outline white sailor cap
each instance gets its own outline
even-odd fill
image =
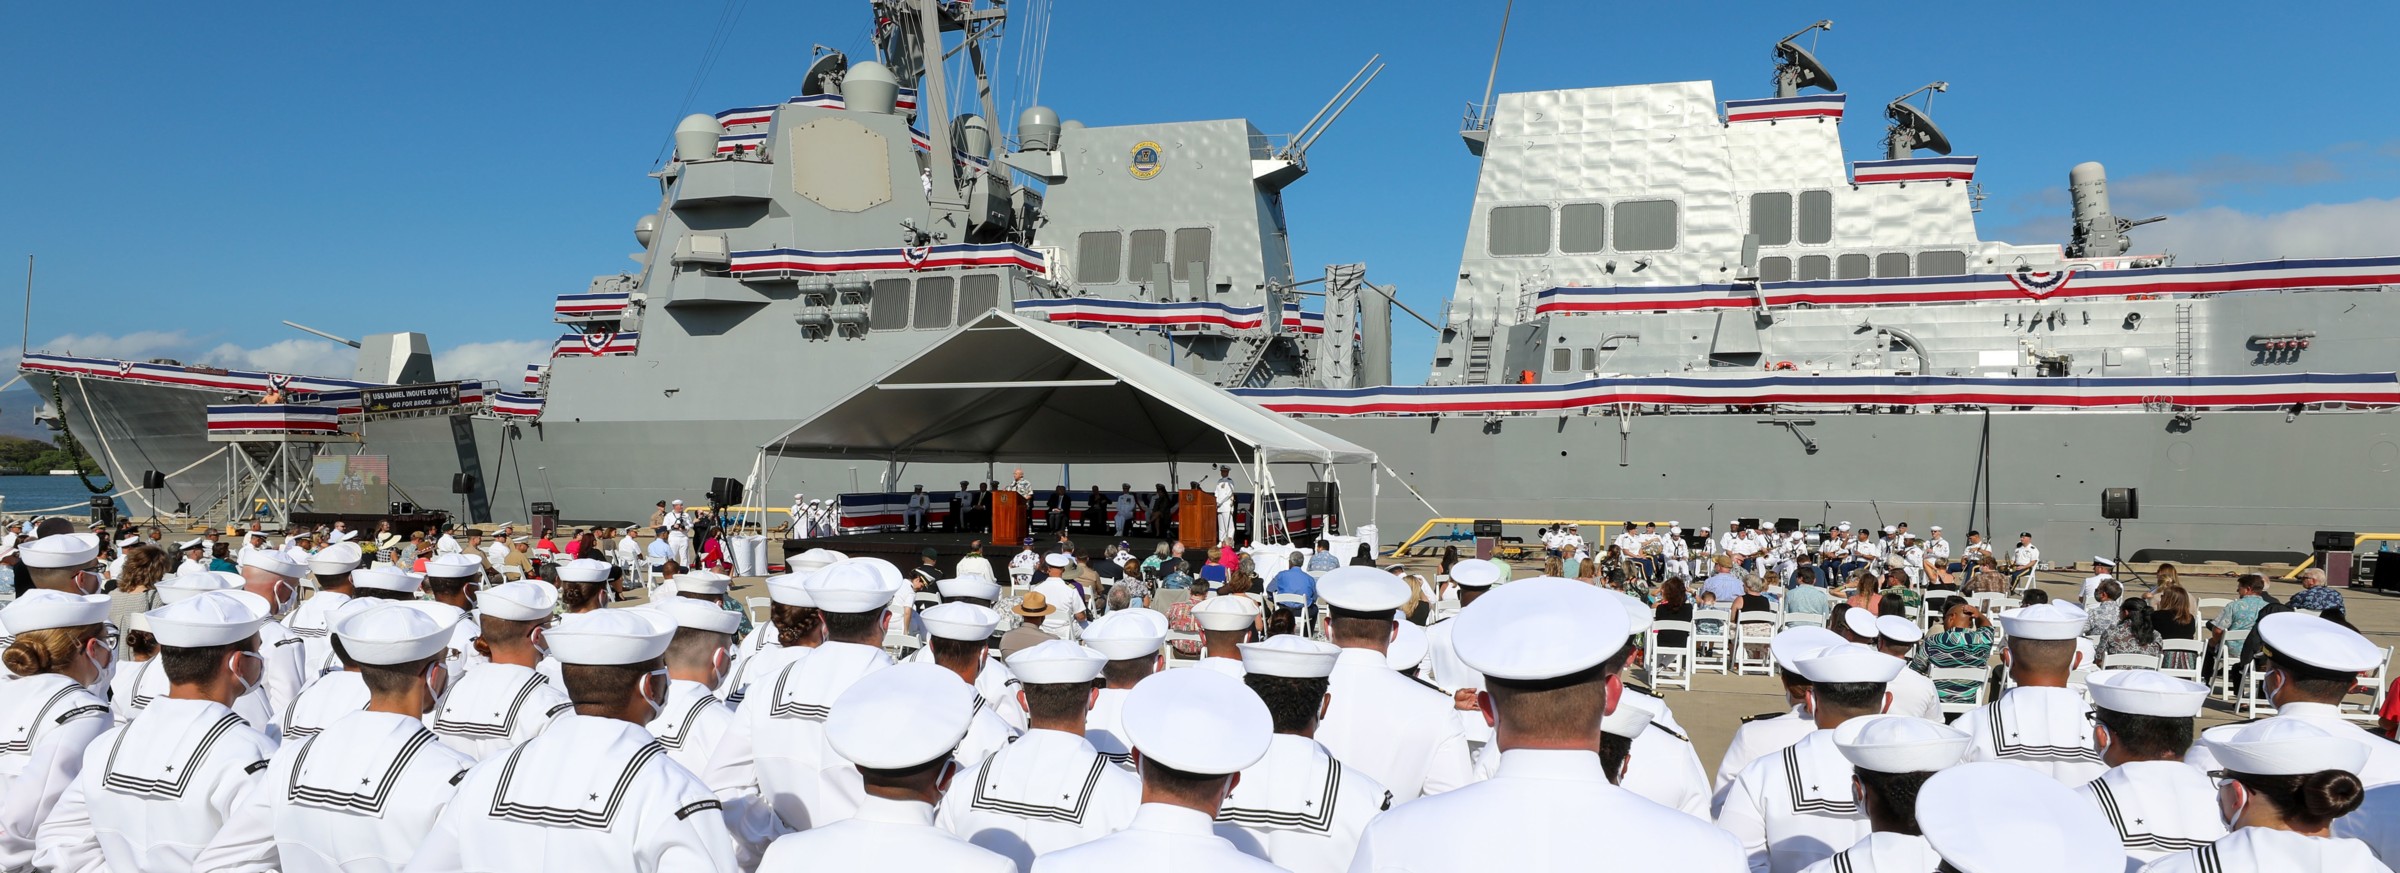
[[[969,598],[997,602],[1001,590],[998,582],[987,575],[961,575],[940,580],[936,584],[937,593],[943,598]]]
[[[1387,645],[1386,654],[1387,666],[1396,671],[1405,671],[1421,667],[1429,657],[1429,640],[1424,628],[1406,620],[1397,620],[1394,635]]]
[[[106,622],[110,597],[103,594],[81,595],[50,589],[37,589],[28,591],[0,610],[0,629],[13,636],[40,630],[87,626]]]
[[[340,641],[344,655],[352,662],[374,665],[406,664],[431,658],[447,649],[458,614],[443,605],[426,601],[410,602],[377,601],[370,598],[363,600],[380,605],[362,608],[357,614],[346,617],[337,616],[329,630]]]
[[[1849,683],[1889,683],[1906,665],[1898,658],[1884,654],[1869,646],[1855,643],[1845,643],[1821,649],[1808,657],[1796,661],[1794,667],[1804,677],[1814,683],[1844,684]]]
[[[637,664],[658,658],[664,653],[678,629],[675,621],[658,608],[642,609],[605,609],[562,616],[557,625],[543,633],[550,655],[563,664],[600,666]]]
[[[309,570],[313,575],[324,576],[340,575],[353,572],[363,557],[362,548],[352,542],[344,541],[329,546],[310,556]]]
[[[772,603],[780,605],[813,608],[816,604],[807,591],[804,581],[817,570],[796,570],[785,574],[771,577],[767,581],[768,594]]]
[[[237,590],[243,587],[244,582],[238,574],[221,571],[202,571],[198,572],[177,574],[161,580],[156,586],[162,604],[171,604],[207,593],[218,591]]]
[[[1081,635],[1082,643],[1111,660],[1127,660],[1155,656],[1165,643],[1169,628],[1163,614],[1147,609],[1114,610],[1088,626]]]
[[[2113,568],[2117,566],[2116,561],[2106,557],[2094,556],[2093,561],[2095,569],[2108,568]]]
[[[951,756],[967,733],[977,710],[974,689],[949,670],[930,663],[900,663],[863,676],[837,698],[823,728],[829,745],[848,762],[865,769],[903,770]]]
[[[1453,564],[1450,573],[1451,581],[1464,588],[1483,588],[1493,586],[1500,581],[1501,571],[1498,565],[1488,560],[1476,559],[1465,559]]]
[[[137,534],[129,534],[116,541],[115,546],[120,549],[134,545],[142,542],[142,538]]]
[[[27,567],[53,569],[58,568],[80,568],[95,561],[100,547],[98,535],[86,533],[66,533],[43,537],[17,546],[20,559]]]
[[[1848,531],[1852,530],[1852,523],[1846,520],[1837,525],[1836,529],[1840,531]]]
[[[2132,715],[2174,718],[2192,718],[2200,715],[2209,692],[2208,686],[2152,670],[2102,670],[2087,674],[2086,685],[2091,704],[2097,708]]]
[[[2304,775],[2327,770],[2338,770],[2359,774],[2368,761],[2370,749],[2358,742],[2337,741],[2335,735],[2308,721],[2290,718],[2267,718],[2243,726],[2227,738],[2210,742],[2221,768],[2235,773],[2264,776]]]
[[[2113,829],[2070,789],[2044,772],[2005,761],[1960,763],[1936,773],[1920,790],[1917,809],[1920,828],[1928,843],[1947,865],[1965,873],[2123,873],[2126,853]]]
[[[731,578],[722,574],[706,570],[694,570],[679,575],[673,580],[677,585],[679,591],[703,594],[724,595],[730,588]],[[605,567],[610,566],[603,562],[594,561]]]
[[[812,599],[820,610],[831,613],[857,614],[874,612],[888,607],[903,584],[898,570],[889,562],[878,558],[862,557],[841,560],[827,566],[803,582]]]
[[[741,613],[726,609],[718,605],[696,599],[665,596],[646,608],[658,610],[678,627],[723,634],[737,634],[740,628]]]
[[[1657,714],[1646,706],[1636,703],[1636,695],[1622,695],[1615,707],[1602,718],[1600,726],[1603,733],[1633,740],[1646,730]]]
[[[1097,679],[1110,659],[1101,652],[1064,640],[1049,640],[1023,649],[1006,659],[1006,665],[1020,683],[1028,685],[1087,684]]]
[[[2326,619],[2297,612],[2283,612],[2259,619],[2256,630],[2264,652],[2278,661],[2292,661],[2322,670],[2345,673],[2371,672],[2384,662],[2385,652],[2356,632]]]
[[[1404,605],[1411,595],[1409,583],[1381,569],[1355,565],[1348,565],[1331,570],[1318,580],[1317,590],[1320,597],[1333,607],[1348,611],[1380,614],[1388,614]]]
[[[1891,525],[1887,525],[1882,528],[1882,532],[1888,535],[1896,532],[1896,527]]]
[[[1329,677],[1341,649],[1333,644],[1308,639],[1294,634],[1280,634],[1259,642],[1239,644],[1239,649],[1245,672],[1258,675],[1304,679]]]
[[[1653,608],[1634,597],[1611,589],[1601,589],[1604,594],[1609,596],[1618,605],[1626,620],[1628,637],[1646,634],[1655,618]]]
[[[207,545],[206,537],[196,537],[192,539],[178,544],[177,551],[185,551],[195,549],[206,549]]]
[[[1072,557],[1062,552],[1047,553],[1043,558],[1043,562],[1046,566],[1065,569],[1073,565]]]
[[[2011,638],[2034,640],[2073,640],[2079,636],[2087,620],[2087,614],[2079,607],[2054,601],[2006,611],[1999,614],[2003,630]]]
[[[383,567],[372,567],[351,572],[354,587],[393,591],[412,594],[418,591],[423,580],[421,576],[399,570]]]
[[[150,631],[162,646],[181,648],[200,648],[233,644],[254,636],[267,615],[248,600],[233,595],[237,592],[212,591],[170,603],[149,612]]]
[[[1254,627],[1260,610],[1258,605],[1247,596],[1225,595],[1210,598],[1191,610],[1191,614],[1204,630],[1221,632],[1245,630]]]
[[[1880,714],[1853,718],[1836,727],[1832,738],[1837,748],[1855,767],[1873,772],[1894,774],[1938,771],[1960,763],[1971,742],[1970,734],[1940,723],[1910,716]]]
[[[1938,532],[1945,529],[1939,524],[1929,526],[1929,531]]]
[[[1001,615],[989,607],[963,602],[950,602],[930,607],[920,612],[919,616],[928,633],[935,638],[957,641],[980,642],[988,641],[1001,619]]]
[[[1176,770],[1201,775],[1236,774],[1264,758],[1273,735],[1272,717],[1259,697],[1242,682],[1212,670],[1165,670],[1142,679],[1122,701],[1121,724],[1127,740],[1144,758]]]
[[[795,493],[792,499],[796,500],[800,500],[804,498],[804,493]]]
[[[307,572],[301,565],[288,559],[281,553],[268,550],[252,550],[240,556],[239,563],[243,567],[260,569],[278,576],[295,579]]]
[[[812,548],[789,560],[788,571],[795,574],[807,570],[820,569],[833,563],[848,558],[846,554],[829,549],[819,548]]]
[[[1536,577],[1495,588],[1464,609],[1453,620],[1452,645],[1457,656],[1469,666],[1491,678],[1525,681],[1548,679],[1572,674],[1601,664],[1617,654],[1629,641],[1625,610],[1592,585],[1552,577]]]
[[[1875,621],[1880,638],[1889,641],[1903,643],[1915,643],[1923,638],[1923,630],[1914,622],[1902,616],[1887,616],[1877,617]]]
[[[430,578],[466,578],[480,575],[483,568],[483,559],[479,556],[472,556],[464,554],[435,555],[425,561],[425,575]]]
[[[1786,628],[1772,637],[1769,642],[1769,651],[1782,671],[1797,673],[1797,661],[1812,657],[1818,652],[1830,646],[1841,645],[1847,642],[1831,631],[1818,626],[1800,625]]]
[[[1841,610],[1841,619],[1848,630],[1854,635],[1863,639],[1872,640],[1881,636],[1876,614],[1862,608],[1848,608]]]
[[[476,601],[478,612],[483,615],[510,621],[536,621],[549,619],[558,604],[559,596],[557,588],[544,580],[520,580],[505,583],[481,592]]]
[[[576,559],[559,566],[556,571],[558,579],[562,582],[589,583],[607,582],[613,567],[609,563],[593,559]],[[688,573],[678,577],[679,582],[685,576],[692,575]],[[697,573],[706,571],[691,571]]]
[[[350,598],[333,609],[327,619],[327,630],[336,628],[347,619],[381,607],[394,605],[397,601],[368,597]],[[427,602],[429,613],[440,620],[443,613],[450,615],[445,626],[453,624],[465,615],[454,608]]]

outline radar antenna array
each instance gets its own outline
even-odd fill
[[[1917,148],[1947,156],[1953,151],[1951,141],[1932,120],[1928,112],[1931,99],[1930,92],[1947,92],[1948,82],[1934,82],[1903,95],[1887,105],[1885,113],[1890,122],[1886,135],[1887,160],[1906,160]],[[1927,108],[1923,109],[1905,102],[1919,93],[1927,93]]]
[[[1829,92],[1835,91],[1838,86],[1833,76],[1810,51],[1795,44],[1793,40],[1817,30],[1830,31],[1834,23],[1830,20],[1820,20],[1778,41],[1774,48],[1776,59],[1775,77],[1777,97],[1794,97],[1802,88],[1813,87]]]
[[[839,93],[839,88],[849,65],[846,53],[819,45],[816,49],[816,56],[803,75],[800,97],[809,97]]]

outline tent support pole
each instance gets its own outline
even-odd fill
[[[1369,525],[1375,527],[1380,534],[1378,519],[1380,496],[1379,459],[1370,461],[1370,495],[1369,512],[1370,520]],[[1367,543],[1370,554],[1374,553],[1377,544]]]

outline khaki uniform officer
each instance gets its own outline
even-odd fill
[[[2183,751],[2191,742],[2193,721],[2202,711],[2209,687],[2151,670],[2110,670],[2091,674],[2087,687],[2093,705],[2096,743],[2108,772],[2075,790],[2094,804],[2111,826],[2133,866],[2213,842],[2227,833],[2215,801],[2216,790],[2202,771],[2181,761]]]
[[[1119,873],[1130,870],[1241,872],[1282,869],[1246,854],[1213,831],[1212,824],[1239,773],[1265,756],[1272,733],[1272,718],[1257,696],[1239,682],[1210,671],[1184,669],[1157,673],[1143,680],[1126,696],[1123,725],[1138,755],[1142,781],[1142,804],[1125,830],[1035,859],[1031,873]]]
[[[1099,691],[1093,686],[1110,660],[1100,652],[1055,639],[1020,651],[1010,661],[1022,684],[1017,692],[1032,722],[1029,731],[988,758],[970,765],[952,784],[940,803],[940,825],[979,846],[1009,858],[1019,870],[1030,869],[1036,857],[1096,840],[1129,826],[1141,802],[1140,779],[1106,758],[1085,737],[1085,716]]]
[[[1385,656],[1395,630],[1394,612],[1409,600],[1409,583],[1378,568],[1353,565],[1330,571],[1319,582],[1319,596],[1332,608],[1327,624],[1329,640],[1342,649],[1330,678],[1331,702],[1315,737],[1335,757],[1385,786],[1401,802],[1463,786],[1474,781],[1473,767],[1451,696],[1395,671]]]
[[[1854,767],[1854,791],[1874,831],[1858,842],[1804,869],[1804,873],[1916,873],[1935,870],[1942,860],[1921,835],[1917,817],[1917,797],[1924,783],[1939,771],[1959,763],[1970,739],[1962,732],[1937,723],[1895,714],[1854,718],[1833,731],[1833,743]]]
[[[2072,790],[2037,769],[2006,762],[1965,762],[1936,773],[1919,791],[1916,809],[1920,831],[1948,870],[1973,873],[2123,873],[2126,856],[2105,821],[2075,799]]]
[[[1218,812],[1214,830],[1248,854],[1297,873],[1337,873],[1347,869],[1367,823],[1392,804],[1391,794],[1370,778],[1336,760],[1310,737],[1327,702],[1325,690],[1340,650],[1333,645],[1288,634],[1241,646],[1247,684],[1266,704],[1276,729],[1265,757],[1245,770]]]

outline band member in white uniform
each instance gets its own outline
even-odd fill
[[[1067,641],[1052,640],[1019,651],[1008,661],[1021,683],[1017,691],[1029,716],[1031,728],[1014,742],[961,772],[941,800],[939,825],[974,844],[1009,858],[1018,870],[1029,869],[1037,857],[1098,839],[1129,826],[1140,803],[1140,779],[1106,759],[1084,738],[1085,717],[1098,692],[1094,685],[1108,661],[1105,655]]]
[[[728,671],[741,615],[705,601],[681,597],[666,597],[654,605],[677,623],[678,631],[663,657],[671,679],[665,705],[656,717],[645,725],[671,758],[695,774],[705,767],[724,732],[728,730],[735,714],[712,693]]]
[[[436,604],[356,600],[333,616],[332,639],[353,671],[335,675],[356,678],[369,696],[363,709],[343,715],[319,732],[290,735],[232,818],[195,860],[195,871],[347,871],[387,873],[406,865],[474,760],[440,743],[419,720],[440,696],[448,678],[442,665],[454,618]],[[302,695],[304,704],[318,686]]]
[[[1919,792],[1916,807],[1918,824],[1928,844],[1943,860],[1943,870],[1985,873],[1996,871],[2038,871],[2042,873],[2124,873],[2125,855],[2105,821],[2078,804],[2070,789],[2034,770],[2005,762],[1960,763],[1935,774]]]
[[[1260,613],[1258,604],[1247,596],[1217,595],[1209,598],[1192,609],[1191,614],[1201,628],[1202,656],[1195,666],[1216,671],[1238,680],[1243,676],[1243,660],[1239,646],[1251,639],[1257,628]]]
[[[1819,627],[1802,625],[1788,628],[1776,634],[1769,642],[1770,656],[1775,659],[1789,711],[1749,717],[1737,729],[1718,767],[1712,808],[1722,804],[1735,779],[1756,759],[1781,751],[1818,728],[1808,707],[1809,682],[1796,667],[1797,660],[1845,640],[1832,631]]]
[[[2201,771],[2182,762],[2183,751],[2191,744],[2194,719],[2201,713],[2210,689],[2204,685],[2151,670],[2110,670],[2092,674],[2086,686],[2093,705],[2096,744],[2108,771],[2076,790],[2102,813],[2126,850],[2130,868],[2169,854],[2202,846],[2226,835],[2215,801],[2216,789]]]
[[[1319,596],[1331,607],[1326,626],[1328,639],[1342,649],[1330,679],[1331,702],[1314,738],[1337,759],[1378,781],[1400,802],[1461,787],[1475,780],[1473,766],[1457,718],[1453,698],[1417,680],[1394,672],[1385,655],[1395,630],[1395,612],[1409,600],[1409,583],[1379,568],[1353,565],[1332,570],[1319,580]]]
[[[1738,777],[1717,813],[1717,823],[1744,843],[1750,869],[1762,873],[1794,873],[1864,839],[1872,830],[1850,783],[1852,765],[1835,743],[1835,731],[1850,720],[1883,714],[1891,699],[1885,687],[1906,666],[1898,659],[1857,643],[1844,643],[1796,660],[1796,668],[1810,680],[1809,706],[1818,729],[1781,752],[1755,760]]]
[[[0,740],[0,870],[30,869],[37,829],[84,767],[86,747],[114,725],[105,697],[115,667],[117,638],[106,622],[110,598],[105,595],[80,595],[48,589],[33,589],[0,609],[0,627],[12,640],[0,648],[0,662],[18,678],[0,683]]]
[[[105,731],[84,749],[80,771],[35,833],[34,869],[48,871],[188,871],[195,855],[219,832],[274,751],[275,740],[245,724],[229,705],[263,680],[264,661],[257,649],[264,612],[242,595],[221,591],[200,594],[153,610],[148,616],[170,687],[168,695],[152,701],[132,722]]]
[[[1917,799],[1922,787],[1936,772],[1958,764],[1970,740],[1964,733],[1936,722],[1901,716],[1884,715],[1855,718],[1833,731],[1833,742],[1853,767],[1854,793],[1873,830],[1864,839],[1804,869],[1804,873],[1917,873],[1935,870],[1942,861],[1920,834]]]
[[[2107,769],[2094,747],[2088,705],[2080,694],[2066,687],[2072,671],[2082,662],[2076,641],[2086,619],[2084,611],[2074,605],[2052,602],[2006,611],[1999,616],[2008,644],[2003,657],[2015,686],[1987,705],[1962,715],[1954,724],[1973,738],[1968,761],[2000,760],[2042,771],[2069,788],[2086,784]]]
[[[769,622],[756,626],[717,693],[731,707],[739,708],[757,677],[778,675],[785,666],[809,654],[824,641],[824,625],[822,616],[804,587],[803,580],[823,567],[815,567],[768,578],[767,582],[770,604]]]
[[[1129,772],[1134,770],[1131,745],[1126,741],[1121,715],[1124,698],[1140,681],[1165,668],[1165,641],[1169,630],[1162,614],[1146,610],[1122,610],[1102,617],[1083,633],[1083,644],[1109,659],[1102,672],[1103,686],[1096,691],[1086,722],[1085,737],[1100,755]]]
[[[973,702],[974,716],[967,734],[956,744],[961,768],[971,768],[982,763],[982,759],[1014,741],[1020,731],[1000,715],[1001,700],[984,694],[982,678],[995,667],[989,654],[993,631],[1001,620],[997,612],[987,607],[965,602],[949,602],[927,608],[919,615],[931,639],[923,649],[934,651],[932,662],[977,689]],[[1014,698],[1013,689],[1005,687],[1004,692]]]
[[[2147,873],[2281,873],[2285,871],[2340,871],[2362,873],[2391,873],[2391,868],[2375,856],[2367,842],[2337,835],[2332,823],[2356,810],[2367,794],[2356,772],[2368,763],[2366,746],[2342,740],[2313,722],[2276,717],[2240,726],[2234,734],[2210,742],[2219,767],[2208,774],[2218,785],[2216,800],[2232,831],[2210,844],[2157,859],[2142,869]]]
[[[552,719],[571,710],[568,694],[536,669],[546,653],[544,638],[558,602],[557,589],[545,581],[506,582],[480,594],[477,601],[481,632],[473,646],[488,660],[460,677],[433,714],[430,729],[451,747],[482,760],[493,758],[539,734]]]
[[[839,756],[855,763],[862,782],[862,795],[854,816],[778,838],[769,846],[758,869],[762,873],[798,873],[821,870],[961,871],[965,873],[1013,873],[1018,868],[1007,858],[978,847],[935,824],[935,805],[958,771],[953,755],[981,709],[972,704],[973,688],[935,664],[903,664],[862,677],[839,697],[825,721],[825,738]]]
[[[1458,616],[1454,640],[1462,659],[1486,677],[1477,705],[1494,720],[1501,759],[1494,777],[1450,792],[1396,805],[1369,824],[1349,870],[1355,873],[1382,871],[1507,871],[1527,873],[1592,869],[1594,847],[1606,846],[1610,867],[1628,870],[1672,870],[1681,873],[1728,873],[1745,869],[1741,847],[1728,833],[1611,785],[1597,753],[1602,718],[1618,704],[1621,668],[1631,655],[1624,609],[1595,587],[1571,580],[1536,578],[1500,585]]]
[[[732,873],[740,867],[718,803],[696,776],[672,760],[643,727],[664,704],[670,682],[662,657],[678,628],[656,609],[606,609],[566,617],[545,636],[554,657],[566,666],[562,672],[575,709],[554,719],[541,735],[475,766],[459,784],[457,793],[406,870],[417,873],[509,870],[525,873]]]
[[[1245,770],[1218,812],[1214,830],[1246,853],[1297,873],[1338,873],[1347,869],[1368,822],[1392,804],[1392,795],[1367,776],[1341,764],[1310,737],[1327,702],[1325,689],[1341,650],[1330,644],[1287,634],[1240,646],[1246,670],[1244,681],[1266,705],[1276,730],[1265,757]]]
[[[1125,696],[1124,727],[1138,755],[1143,799],[1127,828],[1099,839],[1042,856],[1030,868],[1033,873],[1119,873],[1131,870],[1202,870],[1235,873],[1284,869],[1246,854],[1213,831],[1213,823],[1239,772],[1257,763],[1266,755],[1272,734],[1272,718],[1259,698],[1239,681],[1213,671],[1178,669],[1151,675]]]

